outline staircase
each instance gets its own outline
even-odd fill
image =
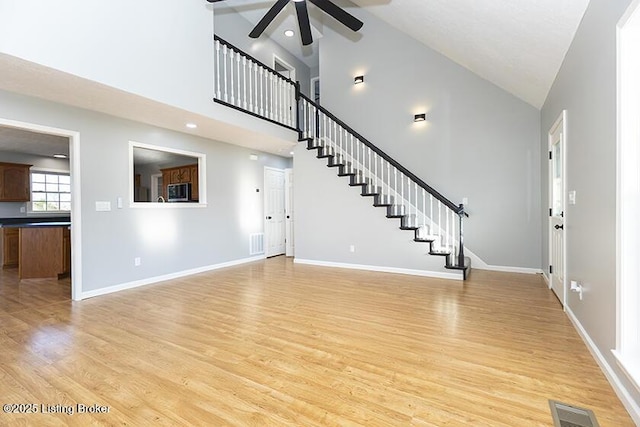
[[[299,135],[299,141],[305,143],[307,149],[315,151],[317,159],[325,159],[328,167],[336,169],[337,175],[348,179],[348,185],[359,189],[361,197],[371,197],[373,206],[383,209],[388,219],[399,220],[399,229],[413,232],[414,242],[427,245],[429,255],[444,257],[445,269],[462,270],[464,280],[470,271],[470,259],[464,256],[463,219],[468,216],[463,205],[456,205],[405,168],[399,163],[324,108],[300,93],[299,84],[285,78],[259,61],[216,36],[215,41],[216,62],[215,67],[216,90],[214,101],[297,131]]]

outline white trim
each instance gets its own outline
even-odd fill
[[[638,406],[629,392],[605,358],[572,311],[569,306],[566,306],[565,311],[579,334],[602,371],[614,390],[620,400],[629,413],[636,425],[640,425],[640,406]]]
[[[410,269],[391,267],[342,263],[325,261],[311,260],[295,258],[293,263],[318,266],[336,268],[341,268],[359,270],[363,270],[375,272],[380,272],[401,274],[455,280],[462,280],[462,273],[457,274],[453,273],[438,272],[422,270]]]
[[[568,174],[567,167],[567,146],[568,142],[567,127],[567,110],[564,109],[549,130],[547,134],[548,146],[548,151],[552,151],[553,147],[553,140],[552,135],[562,123],[562,137],[561,141],[562,147],[562,163],[561,167],[562,171],[562,187],[563,223],[565,232],[562,241],[562,256],[563,264],[562,269],[563,273],[562,294],[562,298],[559,298],[563,307],[567,306],[568,293],[567,278],[568,274],[567,251],[567,234],[568,224],[567,178]],[[547,215],[548,221],[547,220],[548,244],[548,261],[547,265],[552,265],[553,243],[553,238],[552,217]],[[549,158],[547,171],[548,181],[548,208],[552,208],[553,204],[553,176],[553,167]],[[549,287],[552,288],[553,284],[553,275],[549,274]]]
[[[26,216],[37,216],[41,215],[45,217],[48,216],[63,216],[70,215],[71,211],[69,210],[59,210],[55,211],[51,210],[39,211],[33,211],[33,190],[30,184],[30,191],[31,199],[29,202],[26,202]],[[41,173],[45,174],[71,176],[70,170],[64,170],[49,168],[40,168],[33,166],[30,168],[29,177],[30,183],[33,184],[33,180],[32,173]]]
[[[549,288],[551,283],[549,277],[548,277],[546,272],[542,271],[541,275],[544,280]]]
[[[471,268],[473,269],[494,271],[503,272],[515,273],[532,274],[539,274],[543,272],[541,269],[521,267],[489,265],[474,253],[465,246],[465,255],[469,257],[471,261]]]
[[[616,357],[616,362],[623,372],[628,378],[636,390],[640,391],[640,384],[637,379],[640,378],[640,357],[630,357],[624,354],[617,350],[611,350],[612,354]]]
[[[130,208],[141,209],[191,209],[206,208],[208,204],[204,203],[176,203],[148,202],[132,202],[129,206]]]
[[[543,271],[541,269],[531,268],[518,267],[506,266],[500,266],[486,265],[486,267],[482,267],[474,266],[472,262],[472,269],[479,270],[484,270],[500,272],[513,273],[528,274],[532,275],[539,274],[543,274]]]
[[[276,67],[275,65],[276,61],[286,68],[290,73],[289,79],[295,82],[296,80],[296,74],[297,76],[296,68],[280,57],[278,56],[274,53],[273,56],[273,68],[275,71]]]
[[[265,259],[264,254],[260,256],[250,257],[202,267],[195,268],[139,280],[106,287],[91,291],[83,292],[80,299],[85,299],[108,294],[139,287],[160,282],[188,276],[201,273],[258,261]]]
[[[81,214],[81,182],[80,141],[80,132],[13,120],[0,118],[0,126],[21,129],[41,133],[66,137],[69,139],[70,155],[70,168],[69,172],[72,177],[72,201],[71,218],[72,224],[71,229],[72,265],[71,298],[76,301],[81,299],[82,289],[82,261]]]

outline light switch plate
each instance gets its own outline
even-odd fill
[[[575,205],[576,203],[576,191],[574,190],[570,191],[569,191],[568,195],[569,203],[571,205]]]
[[[96,211],[110,211],[111,209],[111,203],[108,201],[96,201],[95,203]]]

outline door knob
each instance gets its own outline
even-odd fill
[[[267,216],[266,218],[267,220],[271,220],[273,218],[271,216]]]
[[[564,226],[563,225],[559,225],[557,224],[553,227],[557,230],[564,229]]]

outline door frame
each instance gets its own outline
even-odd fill
[[[294,233],[293,228],[294,220],[293,187],[294,183],[293,178],[293,168],[285,168],[285,178],[284,182],[285,190],[285,246],[286,250],[285,255],[288,257],[295,257]]]
[[[277,71],[276,68],[276,62],[278,63],[285,68],[290,71],[290,74],[289,79],[295,82],[296,80],[296,68],[280,57],[275,54],[273,54],[273,69]]]
[[[563,273],[562,294],[562,299],[559,298],[564,310],[566,308],[568,292],[567,281],[567,224],[568,220],[567,207],[567,143],[567,111],[565,108],[548,131],[548,150],[551,154],[553,150],[553,134],[559,126],[562,126],[562,163],[561,167],[562,175],[562,189],[563,217],[564,233],[562,241],[562,256],[563,264],[562,269]],[[548,217],[548,242],[549,246],[548,255],[548,265],[552,267],[553,253],[553,229],[552,224],[553,218],[551,212],[553,204],[553,167],[549,158],[548,177],[548,203],[550,211]],[[553,274],[549,273],[549,289],[553,288]]]
[[[264,251],[265,257],[276,256],[281,255],[286,253],[286,214],[287,213],[283,212],[283,220],[285,224],[285,227],[283,227],[283,235],[285,251],[281,254],[271,255],[268,254],[268,249],[269,239],[267,221],[266,215],[267,209],[268,194],[267,189],[267,172],[272,171],[281,172],[283,175],[283,198],[285,198],[286,189],[286,185],[284,183],[284,178],[286,174],[284,169],[277,168],[268,166],[264,166],[263,179],[263,220],[264,240],[265,244]],[[285,206],[284,199],[282,205]]]
[[[80,137],[80,133],[76,131],[7,119],[0,117],[0,127],[9,127],[29,131],[65,137],[69,139],[69,148],[70,158],[69,164],[71,180],[71,211],[70,215],[72,224],[71,229],[71,266],[72,275],[71,282],[71,298],[75,301],[79,301],[83,299],[82,292],[82,263],[81,210]]]

